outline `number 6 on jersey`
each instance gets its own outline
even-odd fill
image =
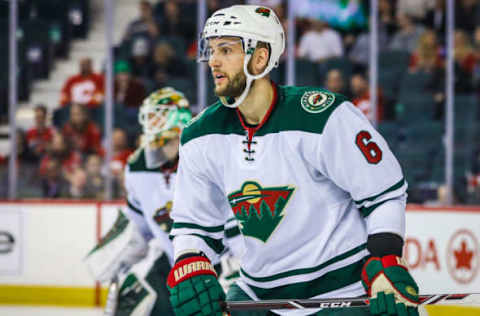
[[[366,159],[370,164],[375,164],[379,163],[382,159],[382,152],[378,145],[373,141],[369,141],[372,137],[368,131],[363,130],[359,132],[356,136],[356,144]]]

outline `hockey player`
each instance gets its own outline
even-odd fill
[[[177,316],[196,315],[222,315],[221,302],[227,300],[287,299],[370,296],[370,310],[272,311],[282,315],[417,315],[418,288],[401,256],[405,226],[406,183],[400,166],[386,143],[361,112],[343,96],[317,87],[278,86],[269,79],[268,73],[277,66],[285,45],[284,31],[274,12],[270,8],[248,5],[237,5],[216,11],[206,22],[199,45],[200,56],[210,67],[219,101],[194,118],[182,132],[179,167],[172,213],[175,263],[168,277],[171,302]],[[229,289],[227,296],[219,285],[211,263],[218,256],[227,205],[237,219],[245,241],[246,251],[241,259],[240,280]],[[269,315],[273,312],[232,312],[232,315]]]
[[[143,103],[139,112],[139,121],[143,128],[143,145],[130,156],[125,171],[125,186],[127,194],[127,205],[124,210],[125,215],[120,211],[115,224],[109,232],[87,257],[87,263],[95,278],[102,282],[111,280],[118,275],[123,275],[115,315],[136,316],[160,315],[165,316],[174,315],[169,300],[169,296],[166,286],[166,278],[173,262],[173,246],[168,236],[171,226],[169,214],[172,204],[177,163],[180,131],[191,118],[188,101],[182,93],[171,88],[164,88],[151,94]],[[235,221],[229,221],[230,225],[226,232],[230,237],[240,235]],[[225,269],[231,266],[233,273],[235,265],[230,256],[223,259]]]

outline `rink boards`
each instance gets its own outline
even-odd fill
[[[122,202],[102,202],[42,201],[0,202],[0,304],[32,304],[74,306],[91,306],[103,304],[106,290],[95,283],[82,261],[84,257],[111,225]],[[405,250],[405,257],[411,268],[412,273],[419,284],[422,293],[464,293],[480,291],[480,207],[428,207],[409,205],[407,211],[407,226]],[[447,310],[443,307],[430,309],[430,315],[442,315],[446,313],[460,315],[469,315],[469,310]]]

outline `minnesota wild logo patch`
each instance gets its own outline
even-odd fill
[[[310,113],[315,113],[313,114],[319,113],[324,111],[334,103],[335,99],[335,95],[331,93],[327,92],[319,91],[308,91],[303,94],[301,101],[301,105],[304,110]]]
[[[259,7],[254,11],[257,13],[265,17],[269,17],[270,15],[270,9],[263,7]]]
[[[239,223],[240,229],[243,235],[253,237],[267,243],[267,241],[279,224],[285,215],[285,208],[295,188],[287,186],[273,187],[269,187],[265,188],[256,182],[252,181],[248,181],[243,184],[240,190],[234,192],[228,195],[228,199],[235,216]]]

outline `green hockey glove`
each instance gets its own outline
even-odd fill
[[[207,258],[202,256],[195,256],[186,258],[177,262],[171,270],[168,277],[167,283],[170,293],[170,301],[177,316],[186,316],[190,315],[203,316],[222,316],[221,302],[225,301],[225,293],[217,280],[217,276],[213,266]]]
[[[370,299],[370,311],[371,315],[387,315],[410,316],[419,316],[417,306],[419,304],[418,287],[408,270],[406,263],[403,258],[393,255],[388,255],[383,257],[372,257],[365,263],[362,273],[362,283],[366,290]]]

